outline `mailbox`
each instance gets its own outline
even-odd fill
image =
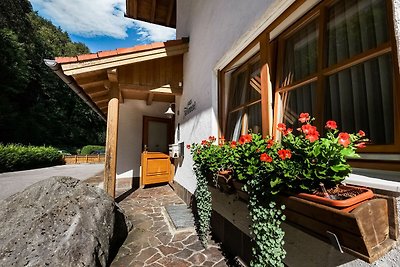
[[[183,157],[183,150],[184,144],[183,142],[179,142],[181,143],[171,144],[169,146],[169,156],[172,158],[178,158]]]

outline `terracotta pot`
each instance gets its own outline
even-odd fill
[[[231,176],[232,171],[230,170],[223,170],[225,171],[220,171],[217,173],[217,177],[218,185],[221,190],[226,193],[233,193],[232,178],[232,174]]]
[[[315,194],[301,193],[295,195],[300,198],[306,199],[312,201],[332,207],[345,211],[349,212],[364,202],[374,197],[374,193],[370,189],[361,187],[349,186],[340,185],[339,188],[344,189],[361,189],[362,193],[358,194],[357,196],[344,199],[333,199],[326,197],[319,196]]]

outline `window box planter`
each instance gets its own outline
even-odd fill
[[[343,210],[305,199],[298,196],[280,196],[279,201],[286,206],[285,213],[288,222],[294,226],[325,241],[330,241],[329,236],[333,233],[337,239],[336,245],[346,252],[365,261],[370,263],[376,260],[385,254],[396,245],[396,241],[398,238],[398,228],[396,204],[394,198],[379,195],[369,200],[359,203],[357,207],[350,211]]]
[[[384,255],[395,246],[398,239],[398,228],[396,202],[394,198],[381,195],[374,195],[370,189],[365,188],[361,188],[363,192],[355,197],[343,200],[334,200],[303,193],[295,195],[285,195],[281,194],[278,198],[280,203],[286,206],[284,213],[286,216],[286,222],[299,229],[318,238],[319,239],[332,244],[331,238],[333,233],[336,237],[338,242],[334,246],[339,247],[345,252],[370,263],[375,261]],[[235,179],[231,179],[230,182],[235,190],[237,197],[243,201],[248,202],[249,197],[247,193],[242,190],[244,183]],[[345,186],[345,188],[359,188],[361,187]]]

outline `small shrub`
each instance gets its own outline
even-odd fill
[[[36,168],[47,167],[62,164],[62,156],[60,152],[55,148],[51,147],[39,146],[25,146],[18,144],[10,144],[6,145],[0,144],[0,172],[16,171]]]
[[[105,149],[105,146],[93,145],[87,145],[82,148],[80,152],[81,155],[89,155],[95,152],[99,151],[100,153],[104,153]]]

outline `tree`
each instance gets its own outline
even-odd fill
[[[58,56],[71,56],[90,52],[84,44],[72,42],[67,34],[33,11],[30,3],[26,0],[15,1],[11,0],[1,0],[0,5],[0,137],[0,142],[7,143],[16,143],[42,145],[42,144],[60,146],[81,146],[87,144],[103,144],[104,140],[105,123],[75,94],[55,75],[43,64],[43,59]]]

